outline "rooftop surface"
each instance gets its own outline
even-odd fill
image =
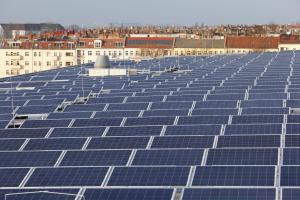
[[[85,76],[87,65],[49,71],[3,79],[0,85],[0,139],[0,198],[15,199],[53,199],[150,200],[273,200],[277,199],[295,200],[300,198],[300,116],[296,108],[300,107],[300,52],[273,53],[204,57],[167,58],[139,63],[112,63],[118,67],[130,66],[141,70],[148,69],[152,72],[133,76],[94,78]]]

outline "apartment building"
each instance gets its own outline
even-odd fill
[[[13,75],[25,74],[47,70],[76,65],[76,57],[75,42],[61,42],[55,41],[57,42],[9,42],[6,47],[0,49],[0,77],[15,76]]]
[[[82,38],[78,40],[76,47],[76,51],[77,63],[80,64],[88,63],[93,62],[95,61],[97,56],[100,55],[106,55],[112,60],[134,59],[140,58],[141,53],[139,48],[129,48],[125,47],[125,38],[108,39],[88,38]]]
[[[300,50],[300,35],[282,35],[281,34],[279,43],[278,47],[279,51],[283,51],[296,50]]]

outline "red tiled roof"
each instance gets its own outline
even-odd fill
[[[236,48],[259,49],[277,49],[278,47],[279,41],[279,37],[273,37],[253,36],[227,36],[225,44],[226,44],[226,48]]]

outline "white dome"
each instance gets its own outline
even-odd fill
[[[109,57],[107,56],[101,55],[103,56],[97,56],[94,66],[94,68],[110,68],[110,64]]]

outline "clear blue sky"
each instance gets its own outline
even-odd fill
[[[191,25],[198,21],[199,25],[203,22],[208,25],[223,24],[252,24],[256,23],[260,24],[273,22],[280,23],[291,23],[300,22],[300,0],[112,0],[0,0],[0,23],[15,22],[56,22],[65,25],[75,24],[87,26],[102,25],[106,25],[110,23],[119,23],[158,24],[172,24]]]

